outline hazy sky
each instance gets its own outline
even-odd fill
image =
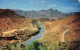
[[[4,8],[15,9],[28,10],[42,10],[51,8],[56,9],[60,10],[58,11],[67,12],[71,12],[80,11],[80,3],[79,5],[78,0],[0,0],[0,8],[6,9]]]

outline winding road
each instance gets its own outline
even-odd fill
[[[70,30],[68,28],[67,30],[63,32],[62,38],[62,42],[65,42],[64,37],[64,36],[66,33],[67,32]]]

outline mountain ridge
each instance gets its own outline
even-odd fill
[[[13,9],[11,10],[18,14],[22,16],[26,16],[25,17],[36,19],[35,18],[39,19],[37,18],[45,18],[54,19],[58,19],[62,17],[67,17],[74,14],[75,13],[64,13],[57,10],[53,10],[51,7],[51,9],[45,10],[36,11],[32,10],[34,11],[29,11],[17,10],[18,9],[14,10]]]

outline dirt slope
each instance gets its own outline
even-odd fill
[[[43,39],[46,38],[45,36],[47,35],[47,38],[49,38],[50,37],[52,39],[53,38],[54,39],[54,36],[56,36],[57,35],[57,37],[58,39],[56,39],[61,41],[62,38],[62,35],[65,30],[69,29],[69,31],[66,33],[65,38],[66,41],[74,41],[74,40],[80,40],[79,36],[80,36],[80,15],[79,15],[80,13],[76,13],[75,15],[69,17],[61,20],[53,21],[52,22],[50,21],[50,22],[45,22],[43,24],[44,25],[45,31],[44,33],[45,35],[43,35]],[[67,39],[68,37],[69,39]],[[54,35],[54,34],[56,34]],[[45,33],[46,32],[46,33]],[[51,36],[50,36],[51,35]],[[72,37],[73,37],[73,38]],[[53,40],[52,40],[53,41]]]
[[[64,40],[65,42],[74,42],[74,41],[80,41],[80,13],[76,13],[75,15],[69,17],[64,19],[58,20],[56,21],[43,22],[43,26],[44,26],[44,32],[42,36],[41,39],[38,40],[43,42],[42,42],[45,46],[47,46],[47,48],[48,50],[52,50],[53,48],[56,47],[56,44],[58,44],[59,42],[62,42],[62,37],[64,32],[66,34],[64,35]],[[67,49],[69,49],[66,47]],[[51,48],[52,47],[52,49]],[[69,44],[70,45],[70,44]],[[52,46],[53,46],[53,47]],[[58,47],[57,48],[58,48]],[[49,48],[49,49],[48,49]]]
[[[34,27],[31,20],[27,18],[25,18],[21,16],[20,16],[12,11],[8,9],[0,9],[0,42],[1,44],[0,45],[4,45],[8,43],[12,43],[18,41],[16,42],[21,42],[22,40],[30,38],[27,36],[29,36],[34,33],[38,31],[38,30],[37,26],[35,29]],[[7,39],[7,43],[6,41]]]

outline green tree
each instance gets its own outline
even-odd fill
[[[34,41],[31,45],[30,43],[27,47],[27,50],[46,50],[44,46],[42,45],[43,44],[37,41]]]
[[[21,44],[20,47],[23,48],[26,46],[23,44]]]

